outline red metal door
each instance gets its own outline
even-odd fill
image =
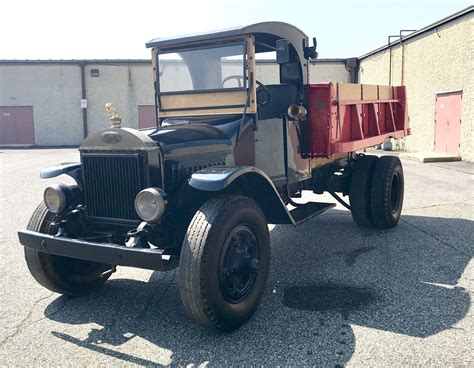
[[[435,151],[440,152],[459,155],[460,151],[461,121],[462,91],[439,93],[436,98],[435,123]]]
[[[14,143],[16,139],[15,118],[14,113],[11,108],[5,107],[0,107],[0,144],[5,144]]]
[[[140,105],[138,106],[139,114],[139,128],[141,129],[145,128],[156,127],[156,113],[155,106],[153,105]]]
[[[35,142],[34,136],[33,113],[33,108],[30,106],[16,106],[14,107],[0,107],[0,144],[34,144]]]
[[[27,106],[25,107],[14,107],[15,119],[15,125],[17,134],[15,143],[22,144],[35,144],[34,130],[33,107],[31,106]]]

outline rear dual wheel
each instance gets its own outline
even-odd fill
[[[371,190],[373,173],[379,157],[373,156],[360,156],[354,163],[352,169],[352,173],[349,196],[351,209],[351,212],[353,219],[358,225],[366,227],[372,225],[371,202]]]
[[[404,190],[404,176],[402,166],[398,157],[392,156],[382,156],[379,159],[373,173],[371,193],[371,206],[372,222],[376,227],[384,229],[392,228],[396,226],[400,218],[403,204]]]
[[[398,157],[392,156],[383,156],[379,158],[375,156],[361,156],[355,162],[352,169],[352,176],[349,195],[351,207],[351,213],[355,222],[361,226],[374,226],[384,229],[392,228],[396,226],[400,217],[403,203],[404,189],[404,178],[402,166]]]

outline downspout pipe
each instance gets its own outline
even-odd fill
[[[85,69],[87,62],[88,61],[84,60],[79,63],[80,68],[81,80],[81,99],[86,100],[87,100],[86,88],[85,73]],[[82,108],[82,112],[83,118],[82,120],[83,124],[83,138],[85,139],[88,135],[88,129],[87,112],[87,108]]]
[[[402,36],[398,35],[389,35],[388,38],[388,42],[387,44],[389,48],[389,68],[388,85],[391,86],[392,84],[392,54],[391,39],[394,38],[399,38]]]
[[[397,38],[399,39],[399,43],[402,47],[402,69],[401,73],[402,83],[403,85],[403,61],[404,63],[403,56],[403,46],[402,42],[403,38],[403,33],[410,32],[414,32],[417,30],[409,30],[401,29],[398,35],[389,35],[388,37],[388,41],[387,45],[389,48],[389,72],[388,85],[392,86],[392,47],[391,42],[392,38]]]
[[[405,59],[404,61],[405,52],[404,48],[403,39],[406,35],[404,37],[403,33],[408,33],[416,32],[416,30],[412,30],[402,29],[399,34],[399,42],[401,46],[401,50],[402,54],[401,59],[401,85],[404,85],[404,69]]]
[[[358,83],[358,73],[360,65],[360,62],[358,58],[349,58],[345,60],[345,68],[350,74],[350,82],[353,83]]]

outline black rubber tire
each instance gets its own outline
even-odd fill
[[[182,302],[187,313],[194,321],[208,328],[223,331],[231,331],[237,329],[253,315],[257,308],[264,292],[270,265],[270,244],[268,228],[265,216],[257,203],[248,197],[233,195],[227,195],[213,198],[208,201],[197,211],[190,224],[184,240],[180,258],[180,290]],[[231,303],[225,299],[219,285],[218,267],[223,247],[228,234],[235,228],[242,224],[248,226],[254,233],[258,244],[259,258],[260,262],[253,287],[247,296],[238,303]]]
[[[374,225],[379,228],[386,229],[392,228],[396,226],[400,218],[403,204],[404,190],[404,176],[401,162],[397,156],[382,156],[377,163],[372,179],[371,200],[371,207]]]
[[[31,274],[38,283],[51,291],[70,296],[83,295],[96,290],[103,286],[109,276],[101,277],[101,273],[111,268],[111,266],[103,264],[49,254],[26,247],[24,248],[26,263]],[[27,226],[28,230],[34,231],[46,234],[56,234],[57,228],[51,224],[54,217],[53,213],[49,212],[43,201],[42,201],[32,215]]]
[[[356,159],[352,168],[352,173],[349,196],[351,209],[351,212],[353,219],[358,225],[366,227],[372,226],[371,199],[371,184],[374,170],[378,161],[378,157],[374,156],[366,155]]]

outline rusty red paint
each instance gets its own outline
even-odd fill
[[[310,120],[301,126],[304,136],[309,137],[305,143],[304,152],[308,157],[324,157],[333,158],[334,154],[351,152],[370,147],[383,143],[388,137],[399,138],[410,134],[409,130],[405,86],[393,87],[393,99],[348,100],[340,102],[337,97],[337,85],[332,83],[307,84],[305,104],[308,108]]]
[[[35,144],[33,117],[33,106],[14,106],[12,107],[0,107],[0,144]]]
[[[435,125],[435,151],[440,152],[459,155],[460,151],[461,125],[462,91],[455,91],[457,92],[441,93],[436,96]]]

